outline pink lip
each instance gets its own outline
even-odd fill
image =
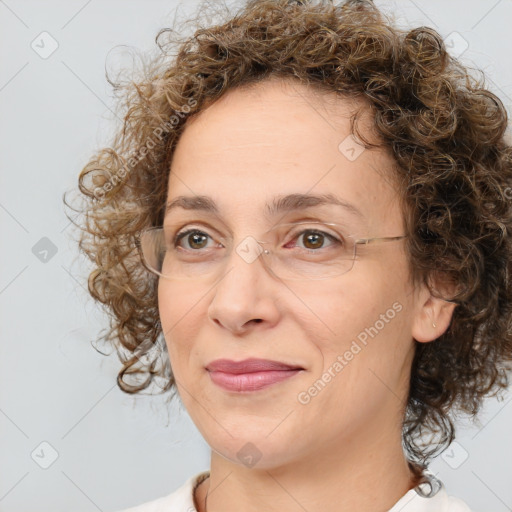
[[[206,369],[210,371],[216,371],[234,374],[242,374],[267,371],[288,370],[293,370],[302,369],[299,365],[287,364],[282,362],[262,359],[251,358],[240,361],[236,361],[225,359],[219,359],[207,364]]]
[[[214,383],[227,390],[240,392],[247,391],[255,391],[267,387],[291,377],[304,369],[297,366],[275,361],[259,359],[248,359],[238,362],[225,359],[221,359],[208,364],[206,368],[209,372],[211,378]]]
[[[243,374],[235,374],[216,371],[210,372],[210,376],[213,382],[226,390],[239,392],[248,391],[254,391],[259,390],[286,379],[296,374],[302,370],[297,369],[295,370],[279,370],[258,372],[254,372]]]

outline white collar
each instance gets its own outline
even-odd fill
[[[416,487],[406,492],[388,512],[472,512],[467,504],[458,498],[448,495],[443,483],[438,479],[426,468],[423,472],[424,478]],[[209,469],[192,476],[180,487],[170,494],[153,501],[131,508],[123,510],[118,512],[167,512],[171,510],[175,512],[197,512],[194,503],[194,489],[209,476]]]

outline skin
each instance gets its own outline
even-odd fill
[[[401,425],[406,401],[415,342],[431,342],[448,328],[454,305],[432,297],[426,285],[413,288],[408,271],[404,240],[365,247],[349,273],[321,282],[283,282],[269,274],[259,259],[249,264],[233,250],[217,279],[188,282],[160,278],[158,292],[161,322],[180,397],[198,429],[211,448],[210,477],[195,490],[197,511],[202,512],[208,490],[207,512],[320,510],[327,512],[389,510],[414,484],[401,445]],[[296,221],[306,213],[301,211],[266,219],[262,207],[276,195],[295,193],[333,193],[360,208],[366,220],[351,223],[360,238],[404,235],[404,224],[396,187],[392,184],[393,158],[382,149],[365,150],[352,162],[337,147],[350,133],[349,115],[359,106],[366,112],[363,102],[315,93],[299,83],[270,79],[251,88],[233,90],[189,120],[172,158],[167,202],[179,195],[209,195],[217,202],[222,222],[204,213],[178,209],[171,214],[183,219],[182,226],[203,220],[234,236],[235,246],[249,235],[259,240],[276,221]],[[305,369],[293,377],[266,389],[246,394],[228,393],[214,384],[204,366],[221,357],[239,361],[252,356],[298,364]],[[298,403],[297,394],[309,389],[365,329],[375,324],[397,301],[403,308],[373,337],[323,389],[306,404]],[[337,206],[324,206],[306,212],[332,222],[348,215]],[[249,468],[236,455],[248,442],[256,446],[261,458]],[[369,115],[360,126],[362,133],[372,134]]]

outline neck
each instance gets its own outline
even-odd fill
[[[196,491],[195,499],[198,512],[240,512],[277,511],[303,512],[307,510],[321,510],[325,512],[373,512],[377,510],[388,510],[410,489],[417,485],[419,478],[409,465],[403,453],[400,435],[394,442],[377,435],[371,443],[347,442],[337,449],[329,446],[325,453],[316,452],[308,457],[285,464],[264,469],[249,468],[231,461],[212,451],[210,475]]]

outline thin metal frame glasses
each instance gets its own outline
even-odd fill
[[[262,255],[263,262],[273,275],[284,280],[319,280],[344,275],[352,269],[357,256],[357,246],[383,242],[389,242],[404,239],[407,235],[387,237],[358,238],[354,236],[341,234],[345,229],[340,224],[313,221],[279,223],[266,232],[265,236],[281,230],[289,234],[288,229],[305,225],[311,226],[295,233],[292,241],[309,232],[324,237],[333,243],[326,251],[304,248],[299,248],[293,252],[289,249],[281,250],[282,239],[275,242],[257,240],[249,236],[243,239],[237,246],[236,251],[247,263],[251,263]],[[140,232],[137,243],[141,257],[148,270],[161,277],[180,280],[209,276],[218,272],[218,255],[191,249],[183,249],[175,243],[194,234],[206,235],[223,247],[231,247],[231,239],[219,236],[220,242],[211,235],[212,230],[201,227],[181,229],[166,244],[164,226],[147,228]],[[174,267],[168,264],[166,268],[173,268],[170,272],[162,273],[168,250],[176,257]],[[329,226],[338,230],[334,233],[312,226]],[[219,245],[207,250],[219,251]]]

